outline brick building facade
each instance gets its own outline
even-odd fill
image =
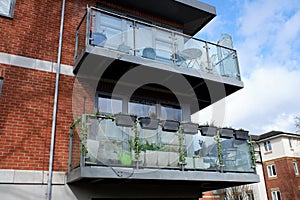
[[[272,131],[261,135],[254,138],[257,144],[257,150],[261,152],[263,174],[260,175],[264,177],[264,182],[265,186],[267,195],[269,200],[288,199],[299,199],[300,194],[299,192],[300,182],[300,178],[298,169],[300,160],[299,154],[300,150],[300,137],[298,134],[282,132],[278,131]]]
[[[191,38],[216,15],[214,7],[197,1],[166,0],[159,6],[149,9],[149,1],[136,2],[128,0],[124,3],[114,0],[92,0],[76,1],[66,0],[63,25],[61,63],[58,64],[62,1],[38,0],[21,1],[17,0],[0,1],[7,7],[0,8],[0,95],[0,197],[7,200],[26,199],[45,199],[49,197],[49,184],[52,188],[52,199],[64,199],[68,200],[81,199],[116,198],[133,197],[137,199],[162,197],[188,199],[197,199],[203,190],[238,184],[242,181],[249,183],[257,182],[258,178],[251,166],[247,150],[243,155],[249,162],[243,163],[235,169],[227,169],[232,172],[231,181],[227,181],[225,173],[216,172],[216,155],[209,155],[206,161],[198,159],[201,167],[195,171],[193,162],[190,169],[181,170],[177,161],[175,168],[155,169],[151,177],[144,173],[133,173],[136,169],[131,165],[123,172],[124,165],[118,170],[110,166],[83,166],[90,171],[98,167],[103,173],[87,173],[83,175],[77,172],[82,169],[76,165],[72,172],[70,160],[74,154],[70,156],[71,148],[70,126],[79,115],[98,111],[98,91],[111,95],[115,82],[130,69],[140,64],[143,70],[154,71],[157,75],[165,74],[186,79],[177,79],[173,85],[175,89],[182,80],[189,83],[189,90],[182,90],[180,94],[185,97],[183,105],[178,105],[178,99],[166,87],[153,84],[147,87],[141,87],[135,95],[144,98],[142,102],[147,100],[149,96],[157,102],[157,109],[164,107],[180,114],[180,122],[190,122],[190,115],[242,88],[243,84],[240,78],[235,49]],[[172,47],[171,51],[177,53],[174,48],[174,38],[172,45],[164,34],[171,32],[171,36],[176,35],[178,41],[182,42],[182,49],[186,41],[197,41],[197,46],[198,58],[185,57],[184,64],[178,64],[179,57],[176,53],[160,62],[151,60],[135,55],[142,51],[133,48],[134,53],[127,55],[119,50],[93,46],[86,41],[86,45],[98,52],[98,62],[90,65],[89,72],[104,63],[112,62],[105,77],[95,90],[90,90],[87,82],[82,81],[85,77],[78,78],[73,70],[75,46],[81,41],[76,40],[76,30],[86,16],[87,11],[91,10],[90,6],[101,8],[106,7],[105,13],[122,18],[123,22],[134,17],[134,22],[149,26],[153,37],[161,31],[162,38],[157,43],[162,46],[167,44]],[[212,71],[208,53],[223,54],[230,52],[232,56],[227,64],[230,68],[227,74],[220,74],[220,70]],[[54,138],[53,173],[52,183],[48,184],[51,142]],[[55,122],[55,138],[52,137],[54,106],[57,102],[57,118]],[[195,64],[211,71],[202,72],[190,70],[190,65]],[[194,148],[191,144],[185,152],[194,160]],[[88,29],[83,29],[84,39],[94,39]],[[83,157],[79,150],[82,143],[78,141],[76,162]],[[222,89],[223,94],[211,95],[210,86],[215,90]],[[62,67],[59,74],[59,86],[56,83],[57,79],[56,72],[58,66]],[[248,149],[245,138],[240,140],[239,145]],[[80,68],[86,57],[86,53],[76,65]],[[128,173],[128,169],[133,169],[132,174],[125,179],[123,175]],[[55,87],[58,86],[58,101],[55,102]],[[209,172],[208,179],[204,180],[202,174]],[[126,97],[122,105],[130,102],[130,97]],[[192,107],[191,99],[198,103],[197,107]],[[228,141],[234,144],[235,138],[231,135]],[[181,17],[174,11],[180,10],[184,13]],[[190,98],[191,90],[196,93],[195,98]],[[220,54],[218,58],[225,62],[228,57],[224,58]],[[215,185],[216,179],[221,181],[222,185]],[[137,191],[130,191],[130,187],[138,187]],[[162,134],[163,130],[159,127],[156,131]],[[170,5],[172,12],[165,12]],[[187,136],[191,143],[194,136]],[[240,172],[247,178],[240,179]],[[128,141],[122,141],[128,149]],[[97,8],[93,8],[95,12],[101,13]],[[215,51],[208,52],[208,46]],[[113,70],[114,65],[119,66],[117,70]],[[123,85],[133,85],[130,81]],[[128,111],[128,104],[123,109]],[[117,187],[121,192],[115,193]],[[178,155],[176,147],[176,151],[171,153]],[[203,60],[198,59],[203,54]],[[210,144],[212,150],[215,144]],[[181,168],[187,163],[181,163]],[[214,141],[209,137],[207,141]],[[239,170],[238,174],[233,170]]]

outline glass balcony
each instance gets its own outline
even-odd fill
[[[216,137],[203,136],[200,133],[194,134],[178,132],[169,132],[162,128],[161,122],[157,129],[147,129],[143,128],[138,124],[132,127],[117,126],[114,120],[83,115],[81,123],[77,125],[70,137],[70,150],[69,161],[70,171],[79,167],[93,166],[130,168],[134,169],[139,168],[172,170],[197,171],[211,171],[255,173],[247,140],[231,138],[229,139],[221,138],[220,142],[221,146],[221,151],[217,146]],[[221,155],[222,163],[218,162]]]
[[[166,64],[175,68],[185,68],[189,70],[195,70],[219,76],[229,77],[233,79],[240,80],[240,75],[236,50],[232,49],[232,44],[231,37],[226,35],[215,44],[192,37],[173,30],[164,28],[102,10],[94,8],[88,8],[76,31],[75,60],[75,65],[79,62],[87,47],[103,48],[115,51],[127,55],[147,59],[143,62],[149,60]]]

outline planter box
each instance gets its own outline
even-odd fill
[[[144,155],[145,155],[144,160],[144,166],[147,167],[157,167],[158,154],[157,151],[153,151],[147,150]]]
[[[171,167],[176,167],[174,168],[178,167],[179,159],[179,153],[175,152],[168,152],[168,165]]]
[[[163,128],[161,129],[164,131],[173,132],[177,132],[179,129],[179,125],[181,124],[177,121],[173,120],[165,120],[162,125]]]
[[[228,128],[221,128],[220,130],[219,128],[220,137],[223,138],[233,138],[234,136],[234,129]]]
[[[197,134],[198,132],[198,124],[189,122],[184,122],[183,124],[182,122],[183,131],[184,133],[189,134]]]
[[[249,137],[248,132],[249,134],[249,131],[243,130],[235,130],[235,139],[240,140],[247,140]]]
[[[194,158],[192,157],[185,157],[186,164],[185,168],[188,169],[194,169]]]
[[[205,136],[209,136],[211,137],[216,136],[217,132],[217,127],[211,126],[200,126],[200,129],[201,135]]]
[[[139,121],[142,129],[145,129],[154,130],[158,129],[159,121],[159,119],[156,119],[148,117],[142,117],[138,119],[140,120]]]
[[[157,163],[159,167],[167,167],[169,163],[169,158],[168,160],[169,156],[169,152],[159,151],[157,151],[158,159],[157,158]]]
[[[117,114],[116,117],[116,124],[117,126],[132,127],[134,126],[136,120],[136,116],[129,115],[123,114]]]

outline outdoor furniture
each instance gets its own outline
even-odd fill
[[[91,35],[91,42],[89,42],[93,45],[97,46],[101,46],[103,47],[107,39],[106,35],[102,33],[94,32],[92,32]]]
[[[156,58],[156,54],[154,49],[150,47],[145,48],[143,50],[142,57],[143,57],[155,60]]]
[[[187,60],[187,66],[188,68],[192,68],[197,62],[198,66],[200,66],[200,62],[199,64],[198,59],[200,59],[202,55],[202,51],[200,49],[196,48],[187,48],[189,49],[185,49],[181,52],[181,56],[186,60]]]

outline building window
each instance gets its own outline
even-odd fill
[[[14,11],[15,1],[16,0],[0,0],[0,14],[1,16],[5,16],[8,17],[13,18]]]
[[[293,148],[292,143],[292,138],[289,138],[289,144],[290,148]]]
[[[281,200],[281,195],[279,190],[275,190],[271,192],[272,198],[272,200]]]
[[[294,172],[295,170],[295,175],[299,175],[298,167],[297,162],[293,162]]]
[[[111,98],[111,97],[103,95],[100,95],[98,98],[98,110],[100,113],[107,114],[114,114],[121,113],[122,111],[122,99]]]
[[[141,100],[135,99],[130,101],[128,105],[128,113],[131,114],[135,115],[139,117],[146,117],[157,118],[156,113],[156,106],[155,102],[145,100]]]
[[[267,170],[269,178],[270,177],[276,177],[277,176],[275,164],[270,164],[272,165],[267,165]]]
[[[265,151],[268,152],[272,151],[272,146],[270,141],[265,141],[264,143]]]
[[[182,119],[182,111],[180,107],[179,106],[175,106],[169,105],[163,104],[165,105],[161,105],[161,119],[166,120],[172,120],[181,121]]]

